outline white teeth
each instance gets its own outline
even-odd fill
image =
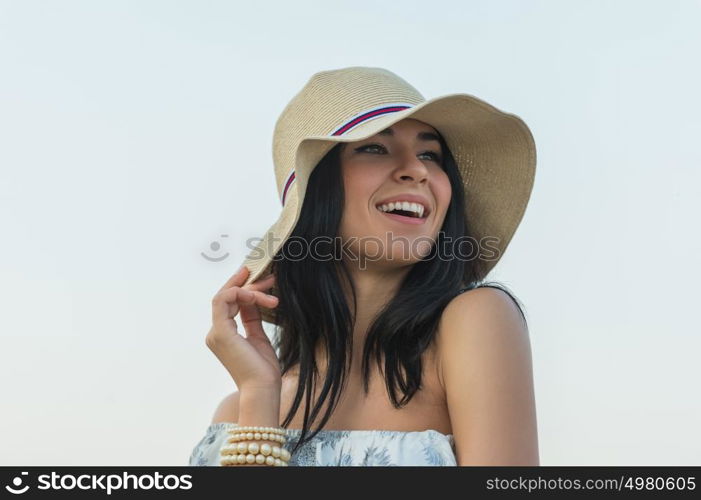
[[[398,202],[391,202],[391,203],[378,206],[379,209],[384,212],[390,212],[396,210],[412,211],[420,218],[422,218],[425,211],[425,207],[418,203],[412,203],[404,201]]]

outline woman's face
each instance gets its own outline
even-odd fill
[[[428,254],[442,226],[451,198],[451,186],[447,175],[442,166],[443,152],[435,129],[424,122],[409,118],[401,121],[367,139],[343,144],[340,155],[341,167],[345,191],[345,205],[341,222],[340,235],[353,255],[366,259],[366,267],[380,261],[384,265],[391,260],[395,265],[402,266],[415,263]],[[416,202],[410,195],[418,196],[423,210],[422,218],[394,215],[383,212],[381,205],[387,205],[385,209],[403,210],[404,205],[389,205],[390,200]]]

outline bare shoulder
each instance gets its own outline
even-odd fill
[[[464,292],[453,298],[445,308],[441,317],[440,324],[449,328],[439,328],[439,334],[443,333],[444,337],[456,331],[455,326],[484,326],[488,325],[495,326],[508,326],[510,331],[516,330],[522,333],[527,333],[527,327],[519,308],[510,295],[503,290],[490,286],[484,286]]]
[[[231,422],[235,423],[238,422],[239,414],[239,397],[240,395],[238,391],[234,391],[234,392],[224,397],[222,401],[219,404],[214,413],[211,424],[222,422]]]
[[[455,440],[458,465],[539,465],[536,410],[529,336],[526,323],[518,306],[507,292],[495,287],[481,287],[463,293],[455,297],[444,309],[436,336],[439,379],[445,394],[452,429]]]
[[[491,345],[506,343],[528,346],[529,342],[527,325],[516,302],[505,291],[495,287],[485,286],[464,292],[453,298],[443,311],[436,337],[436,350],[439,380],[445,390],[442,365],[447,356],[461,356],[464,362],[470,362],[465,356],[479,356]]]

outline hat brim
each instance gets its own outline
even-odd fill
[[[246,285],[270,274],[273,257],[291,234],[298,220],[309,176],[322,157],[337,143],[363,140],[404,119],[411,118],[427,123],[440,132],[454,157],[463,180],[465,190],[466,214],[475,238],[479,241],[490,237],[490,248],[497,250],[493,258],[485,259],[486,272],[490,272],[504,253],[524,215],[534,183],[536,166],[536,148],[532,133],[523,120],[516,115],[504,112],[472,95],[461,93],[441,96],[420,103],[411,108],[378,117],[363,123],[340,136],[310,136],[301,141],[297,149],[295,166],[296,180],[278,220],[268,229],[260,243],[246,258],[244,263],[251,271]],[[275,323],[272,309],[260,307],[262,319],[270,323]],[[272,293],[277,294],[274,286]]]

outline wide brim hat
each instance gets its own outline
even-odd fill
[[[532,133],[520,117],[500,110],[479,98],[463,93],[449,94],[427,100],[411,85],[390,70],[373,67],[350,67],[315,73],[284,109],[276,122],[273,139],[273,157],[276,179],[282,210],[277,220],[266,232],[244,261],[250,272],[246,285],[270,274],[273,258],[293,231],[301,212],[308,180],[314,168],[330,149],[339,143],[363,140],[406,118],[412,118],[430,125],[442,135],[458,166],[465,192],[465,213],[474,237],[479,241],[485,237],[492,237],[490,247],[499,249],[497,254],[484,262],[486,275],[503,255],[525,213],[535,179],[536,149]],[[263,321],[274,324],[274,310],[259,306]]]

